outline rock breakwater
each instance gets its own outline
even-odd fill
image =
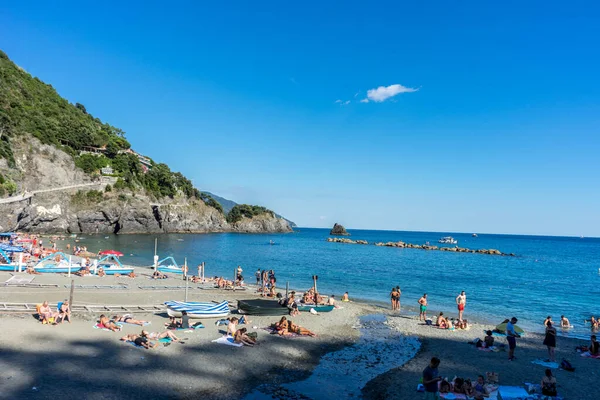
[[[440,251],[462,253],[466,253],[483,254],[514,257],[517,256],[513,253],[504,253],[496,249],[472,249],[455,246],[456,247],[440,247],[433,245],[424,244],[422,245],[407,243],[400,241],[396,242],[380,242],[374,243],[375,246],[382,247],[408,248],[435,251]],[[364,240],[353,240],[345,238],[327,238],[328,242],[352,244],[357,244],[368,245],[369,243]]]

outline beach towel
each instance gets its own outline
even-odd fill
[[[525,389],[521,387],[513,386],[499,386],[498,390],[499,396],[502,400],[520,400],[528,398],[529,395]]]
[[[533,364],[540,365],[547,368],[555,369],[559,368],[559,364],[557,362],[553,362],[547,361],[540,359],[538,359],[530,362]]]
[[[172,339],[168,337],[167,337],[157,340],[162,343],[171,343],[172,341]]]
[[[600,359],[600,354],[598,355],[590,355],[592,354],[588,351],[584,352],[583,352],[579,355],[582,357],[597,359]]]
[[[196,329],[200,329],[204,328],[204,325],[201,323],[197,323],[193,325],[192,325],[188,328],[166,328],[169,330],[174,330],[188,332],[194,332],[192,331]]]
[[[95,329],[99,329],[105,331],[111,331],[110,329],[102,327],[100,327],[100,323],[97,323],[93,325],[94,330]],[[123,326],[121,323],[120,323],[116,323],[117,327],[118,325],[121,330]]]
[[[233,337],[229,336],[223,336],[219,338],[211,341],[220,344],[232,346],[237,347],[241,347],[244,345],[241,343],[235,343]]]
[[[440,393],[439,396],[440,398],[448,400],[466,400],[467,398],[465,394],[451,393]]]

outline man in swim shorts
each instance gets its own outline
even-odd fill
[[[512,317],[509,323],[507,323],[506,328],[507,341],[509,345],[509,349],[508,356],[509,361],[513,361],[515,359],[514,353],[516,346],[516,338],[521,336],[515,331],[514,325],[518,321],[516,317]]]
[[[424,321],[426,320],[427,300],[427,294],[425,293],[418,301],[420,308],[419,320],[423,320]]]
[[[463,318],[463,314],[466,303],[466,296],[465,291],[462,291],[456,298],[456,302],[458,309],[458,318],[461,322]]]

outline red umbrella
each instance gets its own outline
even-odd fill
[[[97,254],[102,255],[113,255],[119,257],[123,256],[124,254],[118,251],[114,250],[103,250],[105,251],[101,251]]]

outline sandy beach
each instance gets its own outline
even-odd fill
[[[118,339],[125,334],[139,332],[141,327],[126,324],[122,332],[110,332],[92,328],[98,314],[76,314],[72,324],[42,325],[30,314],[1,314],[0,327],[6,338],[0,346],[0,381],[3,389],[0,396],[7,399],[24,398],[48,398],[59,396],[64,398],[111,399],[115,398],[130,399],[164,398],[181,399],[202,397],[220,399],[240,398],[260,384],[273,384],[306,378],[317,364],[322,355],[354,342],[360,335],[353,325],[358,315],[368,312],[368,306],[357,303],[350,303],[343,309],[320,315],[304,313],[295,318],[295,322],[316,332],[318,337],[283,338],[252,326],[265,327],[276,321],[277,317],[251,317],[250,331],[258,331],[258,346],[238,348],[210,342],[222,336],[212,319],[203,320],[205,327],[189,333],[177,331],[178,337],[187,339],[185,346],[177,343],[151,350],[139,349]],[[184,291],[139,290],[138,285],[183,285],[181,278],[153,281],[142,277],[133,279],[123,277],[75,278],[77,285],[106,285],[129,284],[129,290],[75,290],[74,304],[160,304],[167,300],[183,300]],[[35,283],[60,283],[58,289],[18,288],[3,287],[0,291],[0,301],[5,302],[41,302],[46,299],[52,304],[68,298],[70,279],[62,276],[45,274],[36,277]],[[189,301],[229,300],[233,307],[237,298],[256,298],[254,293],[196,289],[196,285],[190,285]],[[164,331],[165,315],[135,313],[136,318],[152,321],[146,329],[150,331]],[[7,273],[2,273],[3,281],[11,276]]]
[[[140,399],[145,398],[184,399],[201,397],[214,399],[307,398],[319,399],[356,397],[363,396],[368,399],[419,399],[424,395],[415,391],[423,369],[433,355],[441,358],[440,374],[451,378],[455,375],[472,378],[490,371],[499,373],[501,385],[521,385],[525,382],[539,383],[545,368],[530,363],[534,360],[548,357],[540,335],[528,334],[518,342],[517,361],[509,362],[505,352],[484,352],[467,343],[477,337],[483,338],[483,330],[492,327],[476,324],[466,331],[441,330],[418,322],[412,314],[400,316],[377,305],[349,302],[341,309],[319,315],[304,313],[293,319],[299,324],[317,333],[317,338],[282,338],[260,329],[276,321],[276,317],[251,317],[250,331],[258,331],[259,346],[238,348],[210,342],[222,336],[212,319],[203,320],[205,328],[189,332],[175,332],[181,338],[187,338],[185,344],[174,343],[151,350],[139,349],[118,339],[125,334],[139,332],[141,327],[126,324],[121,332],[108,332],[92,328],[99,314],[75,314],[72,324],[64,323],[56,326],[42,325],[30,314],[0,314],[0,327],[6,336],[0,347],[1,398],[35,398]],[[167,300],[183,300],[184,290],[143,290],[138,286],[183,286],[183,279],[175,277],[162,281],[149,280],[144,274],[136,279],[124,277],[74,277],[76,285],[120,285],[129,289],[75,289],[74,304],[85,305],[160,304]],[[575,372],[555,370],[560,392],[566,399],[590,399],[597,398],[587,390],[594,385],[600,373],[600,361],[580,357],[573,349],[585,341],[558,337],[557,359],[567,358],[576,368]],[[57,274],[36,276],[34,283],[57,284],[58,288],[1,287],[0,302],[40,302],[47,300],[54,305],[68,297],[71,278]],[[203,288],[190,284],[188,299],[192,301],[229,301],[234,308],[237,299],[258,297],[252,290],[237,292]],[[166,315],[135,313],[136,318],[152,321],[148,331],[163,331]],[[363,328],[377,329],[385,326],[383,334],[366,341]],[[383,319],[360,324],[359,317],[366,315],[380,315]],[[2,280],[9,279],[10,273],[2,273]],[[505,339],[497,338],[497,343],[504,343]]]

